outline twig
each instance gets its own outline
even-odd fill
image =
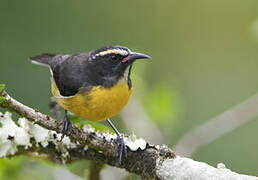
[[[248,122],[258,116],[258,109],[257,111],[258,103],[258,93],[243,102],[233,107],[214,118],[208,121],[202,125],[195,129],[191,131],[181,138],[181,139],[173,149],[180,155],[189,157],[198,149],[202,146],[207,144],[211,142],[229,132]]]

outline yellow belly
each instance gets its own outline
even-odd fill
[[[92,88],[91,92],[78,93],[74,96],[69,97],[65,97],[61,96],[54,81],[52,79],[52,92],[58,103],[65,109],[79,116],[91,121],[98,121],[105,120],[119,113],[127,103],[129,99],[131,92],[126,82],[120,82],[115,86],[111,88],[104,88],[97,86]]]

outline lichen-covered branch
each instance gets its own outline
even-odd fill
[[[192,160],[193,159],[177,156],[176,158],[172,159],[166,159],[157,171],[157,175],[162,179],[167,180],[258,180],[258,177],[244,175],[233,172],[229,169],[222,163],[218,163],[217,168],[215,168],[205,163]]]
[[[55,162],[68,163],[78,160],[84,159],[89,160],[93,160],[99,163],[103,163],[122,168],[130,172],[138,174],[145,179],[219,179],[244,179],[249,180],[258,179],[257,177],[242,175],[233,172],[220,165],[217,169],[206,164],[177,156],[165,145],[159,146],[154,146],[147,143],[142,139],[136,139],[135,136],[125,137],[125,142],[128,148],[128,157],[124,159],[121,165],[117,165],[116,136],[108,133],[96,132],[89,126],[83,127],[83,130],[79,129],[73,125],[66,137],[60,143],[61,134],[57,133],[60,129],[62,123],[55,119],[43,114],[38,111],[24,105],[9,96],[6,92],[2,92],[0,95],[5,97],[5,101],[0,103],[0,107],[6,108],[19,114],[23,117],[19,119],[17,123],[13,121],[9,112],[4,113],[0,113],[0,158],[14,156],[21,154],[28,154],[45,158]]]
[[[60,140],[61,134],[58,133],[61,129],[62,122],[41,113],[37,110],[31,108],[17,101],[11,97],[4,91],[0,95],[5,97],[5,101],[0,104],[0,107],[6,108],[19,114],[25,118],[20,118],[17,126],[11,119],[10,113],[2,114],[1,119],[2,126],[0,130],[0,149],[2,153],[1,157],[8,156],[12,156],[16,154],[22,154],[34,152],[45,157],[57,162],[72,162],[81,159],[94,160],[98,162],[107,164],[125,169],[130,172],[138,174],[145,178],[156,178],[156,168],[157,162],[166,158],[171,158],[176,155],[165,146],[151,146],[142,139],[136,139],[135,136],[125,137],[125,142],[128,148],[128,155],[126,159],[124,159],[121,165],[117,165],[118,156],[117,151],[116,135],[108,133],[96,132],[89,126],[79,129],[73,125],[61,143]],[[2,139],[1,134],[5,134]]]

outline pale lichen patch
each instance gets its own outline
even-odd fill
[[[67,136],[65,136],[62,141],[65,146],[69,149],[71,149],[76,148],[76,144],[72,142],[71,141],[69,137]]]
[[[226,165],[223,163],[218,163],[217,166],[218,169],[226,169]]]
[[[0,157],[6,157],[7,155],[11,155],[15,154],[15,153],[17,150],[17,146],[13,143],[9,141],[5,142],[0,142]]]
[[[125,145],[129,147],[130,150],[135,151],[139,149],[139,147],[142,151],[143,150],[146,148],[147,144],[147,142],[143,139],[142,138],[138,139],[136,137],[134,134],[133,134],[128,137],[123,138],[125,139]]]
[[[18,145],[27,147],[31,146],[30,139],[29,135],[27,134],[25,129],[22,128],[17,126],[11,118],[11,113],[7,112],[4,114],[3,115],[0,111],[0,121],[2,125],[2,126],[0,129],[0,157],[5,157],[5,156],[14,154],[17,150],[17,147]]]
[[[85,150],[83,151],[87,151],[88,150],[88,146],[86,144],[83,149]]]
[[[30,132],[31,136],[34,137],[35,140],[37,144],[41,144],[44,147],[48,146],[48,142],[50,138],[49,136],[51,132],[48,130],[43,128],[36,124],[34,125],[32,125],[29,132]]]
[[[112,134],[108,132],[108,133],[104,135],[106,136],[104,136],[107,142],[111,142],[109,141],[113,140],[117,138],[117,135],[116,134]]]
[[[32,146],[33,142],[37,146],[41,145],[43,147],[47,147],[50,142],[55,145],[57,150],[60,150],[59,146],[60,142],[61,134],[58,134],[54,131],[48,130],[36,124],[31,123],[25,118],[19,118],[17,125],[13,122],[11,113],[7,112],[4,114],[0,112],[0,121],[2,125],[0,128],[0,157],[4,157],[15,154],[21,145],[25,149]],[[75,143],[71,142],[70,138],[66,136],[63,140],[62,147],[64,148],[59,152],[64,153],[61,157],[67,157],[67,149],[71,149],[76,147]]]
[[[92,133],[96,130],[90,125],[84,125],[83,128],[82,128],[85,133]]]

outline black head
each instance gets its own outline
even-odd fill
[[[90,53],[90,59],[91,63],[98,67],[99,70],[106,74],[106,73],[110,74],[123,73],[128,66],[129,66],[138,59],[149,59],[150,57],[146,55],[139,53],[131,52],[128,48],[121,46],[116,45],[118,46],[109,46],[98,49]]]

